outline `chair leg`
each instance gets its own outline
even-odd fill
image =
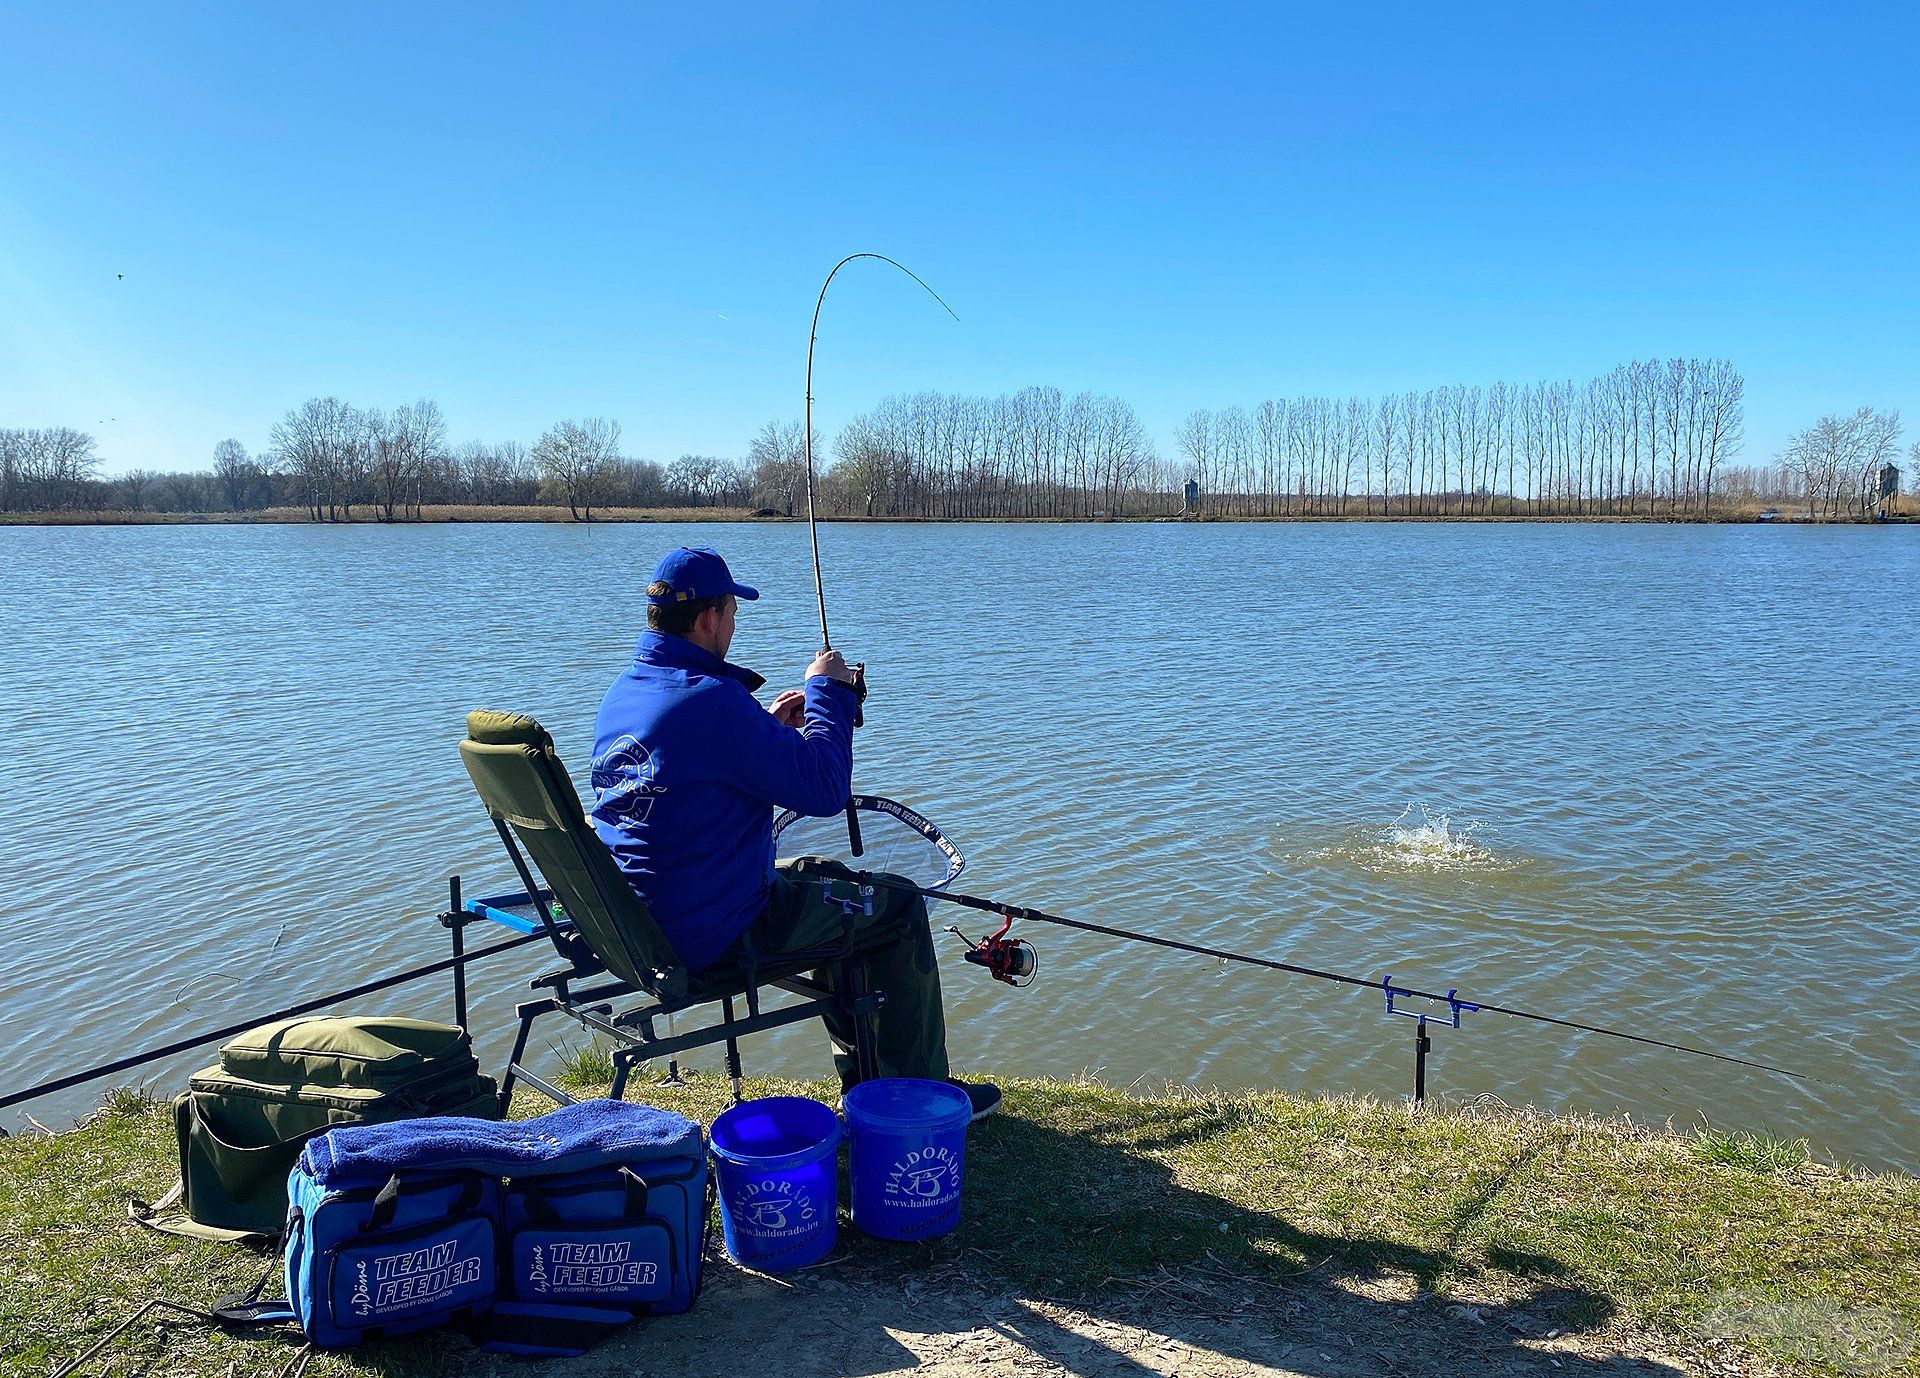
[[[737,1038],[732,1033],[735,1014],[733,998],[728,996],[724,1002],[724,1014],[728,1035],[725,1042],[726,1050],[726,1063],[733,1103],[738,1105],[743,1099],[743,1073]]]
[[[518,1074],[520,1060],[524,1056],[531,1026],[536,1017],[550,1008],[544,1001],[535,1006],[523,1006],[520,1010],[520,1025],[499,1088],[500,1111],[503,1118],[508,1114],[511,1104],[513,1086]]]
[[[623,1100],[625,1088],[631,1072],[632,1060],[626,1054],[626,1050],[615,1051],[612,1057],[614,1072],[609,1090],[609,1098],[616,1101]]]

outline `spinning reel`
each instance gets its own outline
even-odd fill
[[[964,953],[965,960],[988,969],[993,978],[1016,988],[1023,988],[1033,982],[1037,973],[1038,961],[1036,949],[1029,943],[1007,936],[1014,918],[1008,913],[999,929],[970,945]],[[950,925],[944,930],[967,942],[966,936],[957,926]]]

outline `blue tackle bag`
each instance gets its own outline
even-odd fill
[[[499,1265],[499,1183],[476,1172],[392,1173],[383,1184],[325,1190],[297,1168],[289,1178],[289,1234],[285,1259],[289,1305],[309,1338],[318,1346],[334,1348],[474,1318],[486,1310],[495,1298]]]
[[[667,1111],[605,1100],[579,1103],[529,1121],[502,1123],[446,1117],[336,1129],[310,1142],[290,1178],[285,1272],[289,1305],[310,1340],[333,1349],[445,1324],[464,1325],[489,1351],[575,1355],[639,1315],[685,1311],[698,1294],[709,1204],[705,1137],[697,1123]]]
[[[663,1314],[687,1310],[696,1294],[706,1203],[704,1161],[691,1159],[681,1162],[629,1167],[556,1177],[535,1177],[511,1180],[504,1195],[506,1292],[518,1302],[558,1301]]]

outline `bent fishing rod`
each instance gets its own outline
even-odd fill
[[[923,288],[958,323],[960,318],[929,284],[892,257],[872,252],[857,252],[842,259],[828,274],[818,294],[812,318],[806,363],[802,444],[805,473],[807,518],[823,654],[832,649],[829,632],[816,516],[814,467],[812,449],[813,369],[819,322],[826,295],[839,271],[859,259],[873,259],[893,266]],[[856,807],[850,798],[845,810],[851,854],[857,859],[865,853]],[[855,727],[862,726],[866,687],[864,661],[853,664],[853,685],[857,698]]]
[[[1384,995],[1386,1013],[1416,1019],[1416,1101],[1424,1096],[1425,1057],[1430,1045],[1425,1032],[1429,1017],[1456,1030],[1464,1013],[1492,1013],[1729,1063],[1800,1080],[1835,1084],[1801,1071],[1721,1051],[1491,1002],[1463,1000],[1455,987],[1442,994],[1393,983],[1391,974],[1375,979],[1072,918],[953,891],[930,889],[888,876],[859,871],[858,883],[943,901],[1002,918],[1001,929],[970,945],[966,959],[988,969],[996,980],[1018,987],[1030,982],[1038,967],[1032,945],[1007,935],[1015,921],[1044,923],[1124,940],[1376,992]],[[1445,1012],[1403,1008],[1403,1001],[1423,1001],[1444,1008]]]

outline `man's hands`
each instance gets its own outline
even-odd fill
[[[805,695],[803,690],[787,690],[778,695],[768,710],[780,725],[796,729],[804,725]]]
[[[845,662],[840,652],[829,649],[821,652],[810,665],[807,672],[807,678],[824,675],[852,687],[855,682],[854,672]]]
[[[864,697],[864,675],[845,662],[839,651],[827,650],[820,653],[808,667],[807,677],[825,676],[853,688]],[[803,727],[805,720],[805,695],[803,690],[787,690],[779,694],[770,706],[769,711],[776,721],[784,726],[797,729]]]

